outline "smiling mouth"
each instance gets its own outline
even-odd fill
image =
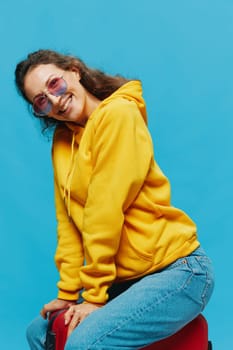
[[[66,103],[63,103],[60,107],[59,112],[58,110],[58,114],[62,115],[66,113],[69,108],[72,98],[72,95],[70,95],[65,102]]]

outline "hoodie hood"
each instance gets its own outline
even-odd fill
[[[124,84],[108,97],[102,101],[93,113],[88,119],[92,119],[93,115],[100,109],[111,101],[119,98],[123,98],[128,100],[130,101],[134,101],[138,107],[143,118],[147,126],[148,123],[145,102],[142,95],[143,94],[142,89],[142,85],[140,81],[138,80],[133,80]],[[76,142],[80,143],[79,142],[82,136],[85,127],[78,126],[78,125],[74,123],[66,122],[66,126],[74,132],[74,133],[79,134],[79,139],[76,138]]]
[[[123,85],[107,98],[104,100],[102,102],[97,108],[101,107],[103,105],[107,104],[112,100],[116,99],[117,98],[122,98],[126,99],[130,101],[134,101],[137,105],[146,124],[147,124],[147,114],[146,109],[145,102],[142,95],[142,86],[141,82],[137,80],[133,80]]]

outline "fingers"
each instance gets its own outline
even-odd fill
[[[65,321],[65,325],[69,325],[68,330],[68,337],[71,333],[78,325],[80,323],[91,313],[96,310],[100,308],[101,307],[94,304],[88,303],[84,303],[82,304],[78,304],[71,306],[64,316]]]
[[[65,315],[65,324],[69,324],[67,335],[69,338],[69,336],[72,332],[78,325],[80,323],[81,319],[79,310],[69,310],[68,313],[68,315]]]
[[[69,324],[72,318],[75,313],[75,307],[73,307],[71,306],[65,314],[64,317],[65,321],[65,325]]]
[[[67,334],[68,338],[72,332],[87,315],[87,314],[83,312],[82,307],[79,305],[75,305],[77,306],[71,306],[64,316],[65,320],[65,325],[68,325],[69,323]]]
[[[75,301],[68,301],[64,300],[57,299],[53,300],[47,304],[45,304],[40,312],[41,316],[45,319],[46,319],[49,312],[55,311],[61,309],[67,308],[76,303]]]
[[[50,310],[48,306],[50,304],[45,304],[41,310],[40,312],[41,316],[45,319],[47,318],[47,314]]]

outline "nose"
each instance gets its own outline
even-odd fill
[[[58,107],[61,96],[57,96],[50,94],[47,95],[52,107],[51,111],[55,113],[57,112],[57,107]]]
[[[48,98],[53,105],[56,105],[59,101],[61,96],[57,96],[50,94],[48,94]]]

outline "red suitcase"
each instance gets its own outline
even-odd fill
[[[64,313],[68,310],[66,309],[62,309],[64,310],[60,310],[50,313],[46,337],[45,346],[45,350],[64,350],[64,348],[67,337],[68,326],[65,325],[64,320]]]
[[[200,315],[179,331],[175,334],[167,338],[152,344],[143,348],[143,350],[211,350],[212,346],[210,341],[208,341],[208,325],[206,320],[203,315]],[[64,350],[67,334],[68,327],[64,323],[64,314],[67,310],[60,310],[50,314],[46,339],[45,348],[47,350]]]
[[[208,325],[206,319],[201,314],[179,331],[173,335],[169,337],[158,342],[152,344],[143,348],[143,350],[212,350],[212,345],[208,338]]]

